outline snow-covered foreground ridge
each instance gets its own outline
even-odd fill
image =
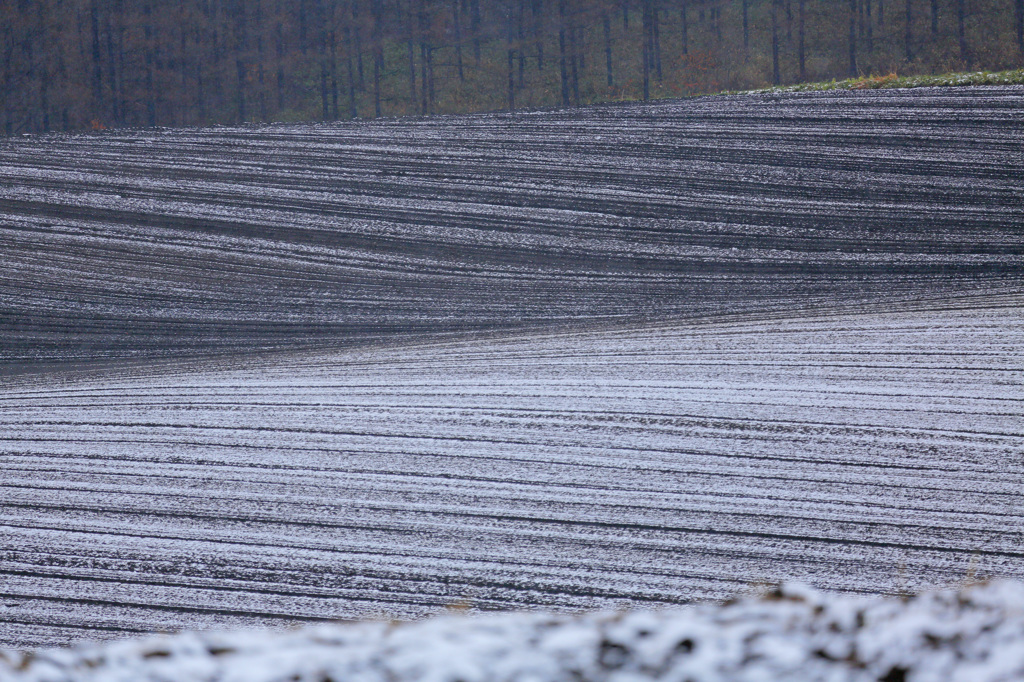
[[[830,596],[793,583],[771,591],[767,596],[684,610],[638,611],[567,616],[538,613],[508,613],[475,618],[453,615],[412,623],[376,622],[320,625],[293,631],[196,632],[28,653],[0,652],[0,680],[7,682],[416,682],[513,682],[686,680],[694,682],[758,680],[921,682],[930,681],[996,682],[1024,679],[1024,583],[1003,581],[955,590],[925,593],[903,600]]]

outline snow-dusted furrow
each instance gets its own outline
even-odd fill
[[[1024,390],[1024,295],[962,298],[939,306],[783,317],[490,338],[277,356],[240,366],[206,363],[11,378],[0,393],[0,640],[10,646],[32,646],[166,629],[271,625],[310,620],[424,616],[463,601],[481,609],[583,609],[684,603],[729,596],[754,583],[796,578],[833,590],[878,593],[958,583],[968,576],[1024,577]]]
[[[1022,268],[1024,93],[1020,86],[725,97],[525,114],[186,130],[121,131],[0,141],[0,375],[36,366],[134,358],[144,359],[359,345],[418,335],[422,338],[476,330],[531,329],[785,311],[798,306],[939,297],[981,284],[990,290],[1020,287]]]

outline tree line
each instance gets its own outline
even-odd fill
[[[1024,64],[1024,0],[175,0],[0,0],[0,125],[5,134],[134,126],[185,126],[270,121],[299,121],[529,108],[684,95],[868,74],[940,72],[970,68],[1003,69]]]

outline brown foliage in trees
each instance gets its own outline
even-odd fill
[[[147,0],[7,0],[0,4],[0,130],[6,134],[131,126],[180,126],[461,112],[540,107],[678,95],[865,74],[918,73],[973,68],[1002,69],[1024,64],[1024,0],[845,0],[181,0],[173,4]]]

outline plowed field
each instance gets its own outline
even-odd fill
[[[0,643],[23,648],[152,631],[375,617],[414,618],[464,603],[480,609],[580,609],[685,603],[728,597],[766,580],[798,579],[829,590],[876,593],[952,584],[977,575],[1024,578],[1024,200],[1024,88],[989,88],[723,98],[533,114],[181,131],[137,131],[0,141],[0,361]]]

